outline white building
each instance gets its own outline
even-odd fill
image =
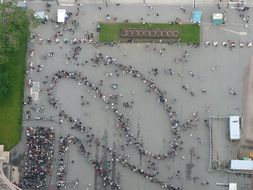
[[[65,21],[66,13],[66,9],[58,9],[57,12],[57,22],[60,23],[64,23]]]
[[[229,132],[230,140],[240,140],[240,117],[238,116],[230,116],[229,119]]]
[[[253,170],[253,161],[251,160],[231,160],[230,163],[230,169],[233,170],[240,170],[249,171]]]
[[[237,190],[237,183],[229,183],[229,190]]]

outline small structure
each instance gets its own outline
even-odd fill
[[[202,12],[198,10],[194,10],[192,15],[191,22],[194,23],[200,24],[201,23],[202,13]]]
[[[222,13],[214,13],[212,17],[212,23],[215,25],[220,25],[224,23],[224,17]]]
[[[27,8],[27,4],[26,1],[18,1],[16,6],[20,8],[25,9]]]
[[[229,183],[229,190],[237,190],[237,183]]]
[[[9,163],[9,152],[8,151],[4,151],[4,145],[0,145],[0,161],[3,161],[3,163]]]
[[[57,12],[57,22],[60,23],[64,23],[65,22],[66,14],[66,9],[58,9]]]
[[[38,82],[34,82],[31,84],[33,84],[31,88],[30,89],[30,95],[34,101],[39,101],[39,95],[40,87],[40,83]]]
[[[230,140],[240,140],[240,117],[238,116],[230,116],[229,119],[229,132]]]
[[[11,188],[8,188],[8,185],[4,179],[2,179],[1,174],[2,168],[2,164],[5,163],[9,163],[9,153],[8,151],[4,151],[4,145],[0,145],[0,168],[1,166],[0,171],[0,189],[4,189],[9,190],[9,189],[11,190]]]
[[[221,186],[228,187],[228,190],[237,190],[237,183],[216,183],[217,186]]]
[[[251,160],[231,160],[230,163],[230,169],[233,170],[238,170],[249,171],[253,170],[253,161]]]
[[[44,11],[38,11],[34,13],[34,17],[42,22],[44,22],[48,20],[48,15],[46,15]]]

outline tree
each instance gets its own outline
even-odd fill
[[[9,95],[11,88],[13,84],[12,80],[11,82],[11,77],[9,73],[10,72],[4,72],[0,73],[0,103],[6,102],[5,101],[6,99]]]

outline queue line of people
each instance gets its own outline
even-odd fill
[[[111,186],[111,188],[119,190],[121,189],[120,184],[116,182],[110,177],[111,173],[112,170],[109,170],[103,167],[103,162],[101,161],[95,160],[91,157],[90,153],[86,148],[85,150],[85,146],[79,138],[69,135],[66,138],[60,137],[60,141],[59,158],[64,156],[64,153],[68,151],[71,144],[72,145],[78,146],[79,152],[85,157],[95,170],[96,174],[102,178],[104,183],[102,184],[105,186]],[[109,147],[103,145],[102,148],[109,152],[110,159],[105,161],[108,163],[105,165],[110,165],[110,162],[115,160],[116,162],[121,163],[123,167],[127,168],[136,173],[143,176],[143,177],[151,182],[159,184],[162,188],[165,188],[171,190],[180,190],[181,188],[173,185],[167,182],[165,182],[157,178],[155,172],[154,174],[150,174],[134,165],[129,163],[127,160],[128,156],[124,154],[121,153],[117,153],[116,151]],[[61,180],[57,182],[59,189],[62,185],[64,187],[65,182],[62,177],[58,179]],[[60,165],[59,170],[62,176],[65,172],[61,169],[63,165]],[[154,166],[153,162],[151,165]]]
[[[90,82],[87,77],[82,77],[80,72],[74,72],[60,71],[57,73],[52,77],[50,85],[48,89],[49,100],[51,101],[48,102],[54,106],[59,103],[57,102],[52,101],[52,100],[56,100],[53,95],[53,91],[59,79],[70,79],[74,80],[78,82],[78,84],[83,84],[93,89],[106,104],[110,104],[111,102],[110,98],[107,97],[103,95],[99,88]],[[115,114],[117,118],[117,126],[122,129],[126,132],[126,137],[128,137],[128,143],[125,144],[124,147],[133,144],[142,148],[137,141],[137,139],[130,132],[130,130],[128,126],[127,128],[123,125],[125,125],[124,121],[128,122],[128,119],[125,119],[122,114],[120,114],[118,110],[112,106],[111,108]],[[62,108],[59,115],[61,117],[63,117],[59,120],[63,121],[63,119],[67,119],[68,121],[72,123],[71,126],[72,129],[76,128],[84,132],[86,131],[86,127],[83,126],[81,121],[78,119],[74,119],[70,116],[68,116]],[[145,155],[150,156],[158,160],[168,158],[166,157],[171,157],[174,155],[170,155],[166,154],[164,156],[152,154],[148,151],[142,152],[139,148],[139,152]],[[175,137],[171,143],[170,144],[171,148],[175,151],[175,157],[176,153],[175,149],[179,146]],[[94,139],[94,134],[91,134],[92,139],[87,140],[91,143],[95,138]],[[135,168],[133,167],[129,167],[133,169]],[[136,170],[138,172],[142,170]],[[152,182],[154,178],[152,176]],[[156,91],[160,92],[159,90]],[[142,174],[142,172],[139,173]],[[91,136],[86,136],[89,137]]]

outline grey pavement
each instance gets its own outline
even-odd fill
[[[106,73],[110,72],[115,73],[115,68],[111,66],[99,66],[94,68],[90,60],[98,52],[114,57],[121,63],[125,65],[131,65],[146,75],[152,77],[160,88],[166,91],[168,100],[178,114],[179,122],[184,122],[197,112],[200,119],[196,128],[180,133],[184,149],[178,153],[176,158],[156,162],[160,172],[159,177],[187,190],[220,190],[225,188],[216,186],[216,182],[238,182],[238,189],[248,189],[249,180],[246,176],[242,176],[221,172],[208,172],[209,158],[209,131],[204,125],[204,120],[210,115],[241,115],[241,103],[243,98],[242,89],[242,80],[245,67],[249,60],[253,49],[237,47],[231,51],[219,44],[218,48],[204,46],[204,41],[225,41],[230,40],[237,41],[253,41],[251,33],[253,28],[251,19],[248,28],[244,28],[236,10],[226,9],[225,3],[221,10],[227,10],[227,23],[223,26],[211,26],[211,13],[219,11],[216,6],[198,6],[203,12],[203,22],[201,34],[202,41],[200,48],[162,44],[149,44],[149,50],[146,50],[146,44],[121,44],[112,47],[102,46],[96,48],[88,44],[81,44],[82,49],[79,59],[80,63],[89,62],[83,66],[70,63],[66,64],[65,54],[71,55],[73,46],[63,44],[61,50],[57,44],[48,45],[44,44],[30,43],[29,48],[35,48],[35,57],[29,57],[27,61],[32,61],[34,65],[43,64],[45,68],[40,72],[33,71],[26,77],[41,82],[47,80],[45,76],[51,76],[59,70],[80,71],[84,75],[89,77],[95,84],[99,84],[100,79],[105,81],[101,89],[107,94],[118,93],[123,95],[119,100],[119,106],[122,112],[129,117],[131,124],[131,129],[136,136],[140,130],[139,138],[143,141],[145,148],[155,153],[165,153],[171,134],[168,118],[152,93],[147,93],[145,85],[127,75],[106,77]],[[64,33],[64,38],[70,39],[83,37],[86,31],[95,33],[97,22],[104,21],[106,14],[110,14],[112,18],[117,17],[118,23],[127,19],[131,22],[139,22],[142,16],[146,22],[168,22],[178,17],[184,22],[189,22],[192,10],[192,5],[185,6],[186,14],[180,12],[180,6],[154,5],[152,10],[142,5],[105,6],[104,4],[86,4],[80,7],[79,17],[74,17],[80,24],[75,34]],[[93,95],[86,87],[80,86],[73,81],[61,80],[57,86],[55,95],[59,100],[61,107],[74,117],[91,126],[96,136],[102,139],[105,129],[108,133],[108,143],[111,148],[115,142],[118,145],[126,140],[120,136],[115,128],[115,118],[109,111],[105,111],[106,106],[97,99],[93,99]],[[67,166],[67,181],[80,180],[77,189],[85,189],[91,184],[90,190],[94,188],[94,170],[80,154],[75,146],[71,146],[69,152],[66,153],[65,161]],[[119,165],[115,166],[120,173],[122,189],[147,190],[162,189],[157,185],[153,184]],[[48,103],[48,97],[46,93],[47,84],[42,84],[38,106],[45,105],[44,113],[32,112],[32,117],[43,116],[58,121],[58,110],[53,109]],[[53,22],[39,26],[32,32],[39,33],[44,40],[53,37],[58,30]],[[124,152],[130,155],[129,161],[147,169],[147,158],[141,158],[135,149],[130,147]],[[63,136],[71,134],[85,141],[85,136],[81,133],[70,129],[69,123],[65,122],[61,126]],[[198,176],[198,180],[188,180],[186,174],[186,165],[191,162],[194,166],[191,171],[192,178]],[[174,60],[183,56],[186,50],[190,53],[186,63],[175,63]],[[35,2],[28,2],[29,7],[36,11],[42,10],[40,3]],[[49,16],[56,20],[56,5],[53,1]],[[121,104],[127,101],[134,101],[133,109],[125,109]],[[200,160],[190,159],[190,151],[193,146]],[[181,88],[185,83],[196,93],[193,98],[188,91]],[[44,61],[40,57],[54,51],[54,56]],[[238,92],[236,96],[229,94],[229,88],[233,87]],[[91,104],[81,106],[81,95]],[[157,77],[153,75],[152,68],[158,68],[159,73]],[[247,36],[241,36],[229,30],[237,32],[247,32]],[[76,12],[76,7],[64,7],[69,11]],[[117,90],[110,88],[113,83],[119,84]],[[167,72],[171,68],[175,74],[170,76]],[[209,185],[200,185],[204,181],[208,181]],[[208,90],[206,94],[200,91],[204,88]],[[181,171],[180,176],[176,176],[177,169]],[[163,57],[158,53],[163,49]],[[203,143],[199,144],[197,138],[201,139]],[[103,7],[101,11],[97,10],[99,6]],[[102,157],[102,150],[98,156]],[[194,73],[193,78],[189,73]],[[25,106],[26,111],[30,106]],[[183,73],[182,77],[177,73]],[[159,13],[158,17],[153,14]],[[28,95],[28,88],[25,95]],[[168,179],[172,175],[173,179]]]
[[[232,6],[233,2],[232,3],[228,0],[188,0],[81,0],[81,2],[92,4],[100,3],[102,4],[106,2],[107,2],[108,5],[113,4],[120,3],[124,5],[125,4],[142,4],[161,5],[165,5],[163,4],[172,5],[192,5],[192,7],[195,3],[195,6],[202,5],[211,5],[222,4],[226,5],[229,1]],[[248,4],[250,4],[253,2],[247,1]],[[66,0],[61,0],[64,2],[69,2]]]

